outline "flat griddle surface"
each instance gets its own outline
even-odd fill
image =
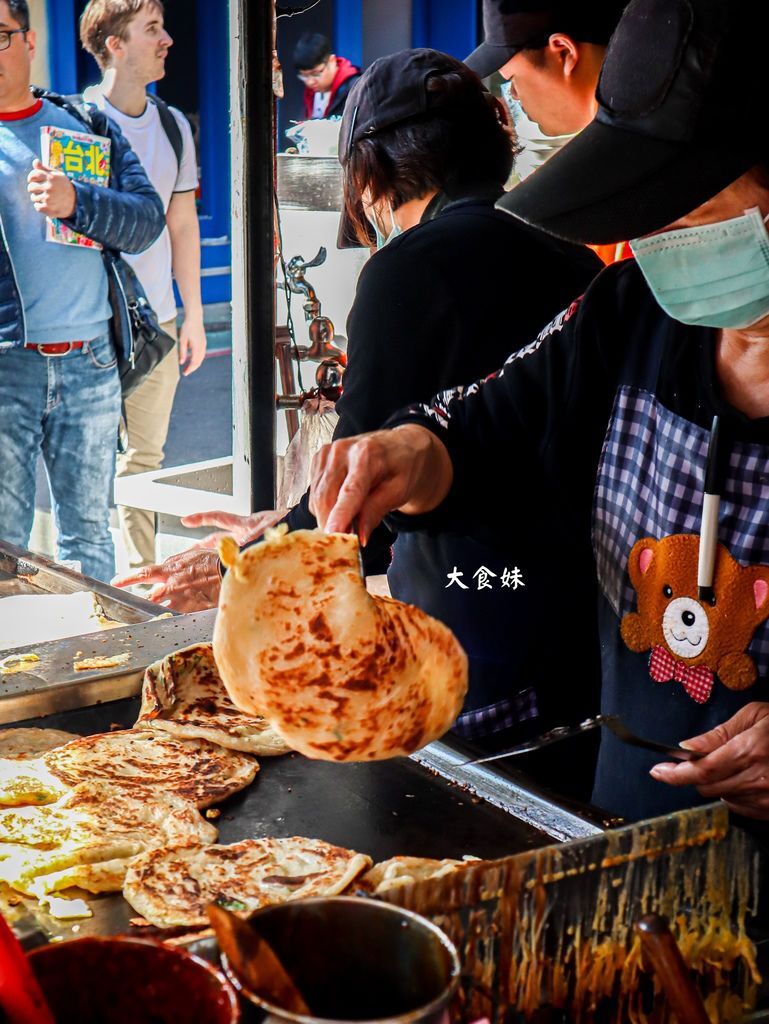
[[[311,760],[295,754],[260,759],[260,770],[253,784],[221,805],[221,816],[215,822],[220,831],[220,843],[231,843],[248,838],[302,836],[317,838],[368,854],[376,861],[399,855],[460,858],[467,853],[483,858],[496,858],[554,842],[550,836],[404,757],[377,763],[338,764]],[[15,724],[61,729],[85,735],[109,730],[111,726],[130,727],[138,717],[139,699],[126,699],[98,706],[64,712]],[[134,912],[119,896],[86,896],[95,917],[72,924],[53,920],[35,908],[34,912],[49,935],[113,934],[127,929]]]

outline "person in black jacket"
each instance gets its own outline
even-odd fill
[[[371,223],[383,244],[362,270],[348,324],[348,360],[335,437],[342,438],[380,426],[401,405],[428,399],[434,392],[487,374],[513,349],[535,333],[540,323],[582,293],[602,265],[588,249],[557,241],[494,210],[513,161],[513,144],[500,106],[461,62],[431,50],[412,50],[376,61],[353,90],[341,130],[346,205],[363,243]],[[529,561],[532,530],[545,536],[550,512],[522,489],[510,503],[506,530],[522,539],[512,561],[502,555],[497,537],[483,533],[394,535],[382,527],[371,538],[363,555],[371,573],[393,556],[388,578],[393,596],[417,605],[452,626],[471,659],[470,696],[457,728],[470,739],[516,728],[529,719],[561,721],[588,710],[589,695],[582,689],[573,708],[537,706],[540,685],[557,666],[556,653],[547,644],[547,577]],[[123,578],[122,583],[163,581],[152,596],[183,609],[199,606],[198,579],[187,575],[192,569],[216,572],[204,601],[215,603],[218,577],[211,551],[176,555],[161,566]],[[592,564],[588,547],[577,549],[565,535],[562,546],[583,569],[586,593],[569,627],[571,642],[597,680],[598,665],[591,597]],[[286,517],[291,529],[316,527],[305,497]],[[191,519],[189,524],[218,521],[210,515]],[[488,480],[489,493],[501,485],[499,480]],[[374,118],[385,127],[371,133]]]
[[[607,51],[594,123],[498,205],[569,240],[604,242],[630,237],[635,259],[606,269],[584,294],[490,378],[391,416],[386,430],[323,448],[316,459],[311,505],[327,531],[345,530],[353,519],[364,533],[394,509],[393,528],[432,531],[483,521],[502,530],[508,514],[497,475],[504,472],[560,511],[560,528],[547,539],[557,551],[566,535],[590,537],[595,552],[602,661],[602,712],[619,717],[635,734],[679,750],[671,757],[631,746],[603,732],[593,800],[610,813],[641,819],[720,799],[739,815],[769,821],[769,230],[769,162],[764,140],[749,131],[756,107],[768,89],[758,53],[769,26],[769,9],[716,0],[694,0],[682,5],[636,0],[627,9]],[[575,608],[572,566],[566,556],[553,583],[549,623],[552,645],[560,649],[561,671],[551,681],[556,692],[583,685],[583,668],[562,639],[562,625]],[[725,147],[711,127],[730,123],[733,143]],[[481,507],[477,493],[494,479]]]

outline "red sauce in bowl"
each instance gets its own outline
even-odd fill
[[[56,1024],[236,1024],[240,1019],[236,994],[223,977],[208,963],[183,951],[145,940],[82,938],[36,949],[29,954],[29,961],[55,1016]]]

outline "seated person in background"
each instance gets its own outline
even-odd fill
[[[611,813],[638,820],[719,799],[744,816],[769,820],[769,161],[763,136],[750,130],[769,89],[759,56],[769,27],[769,6],[753,6],[749,23],[732,0],[690,0],[682,5],[633,0],[609,45],[599,87],[600,111],[589,128],[497,204],[520,218],[573,241],[631,239],[635,259],[608,267],[578,301],[483,383],[444,394],[392,416],[385,431],[335,442],[315,457],[311,505],[324,529],[372,531],[385,514],[399,509],[392,526],[430,536],[437,530],[509,526],[508,507],[500,498],[517,484],[543,508],[559,509],[560,527],[549,539],[556,549],[568,538],[592,540],[596,561],[602,666],[602,712],[618,715],[635,734],[702,753],[702,759],[674,763],[603,733],[593,800]],[[562,627],[583,598],[571,589],[580,578],[566,557],[552,587],[546,626],[561,667],[552,684],[564,694],[585,682],[583,667],[563,638]],[[713,124],[730,124],[730,146],[713,133]],[[507,629],[520,628],[511,602]],[[720,509],[702,495],[720,495]],[[552,761],[565,764],[554,747]]]
[[[602,264],[587,248],[562,243],[493,209],[513,162],[513,145],[501,106],[461,62],[431,50],[411,50],[375,61],[352,91],[339,136],[346,205],[363,244],[371,224],[382,241],[362,272],[348,323],[348,361],[335,436],[341,438],[380,426],[400,405],[428,399],[436,391],[484,377],[549,318],[583,292]],[[599,677],[593,595],[594,570],[589,544],[575,545],[536,490],[502,466],[476,495],[480,509],[492,494],[505,490],[503,537],[485,531],[394,536],[383,527],[372,536],[364,553],[368,570],[375,571],[394,546],[389,578],[392,595],[420,607],[452,627],[470,657],[470,695],[457,729],[470,739],[499,733],[500,742],[517,737],[539,716],[538,727],[570,720],[591,711],[590,685]],[[159,582],[152,596],[184,611],[216,603],[220,583],[216,552],[198,550],[171,557],[162,565],[122,578],[120,584]],[[582,680],[557,707],[537,706],[541,685],[557,672],[566,647]],[[572,610],[559,626],[560,644],[551,643],[553,589],[564,565],[568,564]],[[306,496],[286,517],[291,528],[315,527]],[[189,521],[190,526],[213,520],[203,515]],[[225,517],[217,522],[231,529],[233,521]]]
[[[347,59],[332,53],[330,41],[320,33],[305,33],[300,38],[295,48],[293,57],[299,78],[304,84],[304,119],[319,119],[341,115],[351,88],[362,72]]]

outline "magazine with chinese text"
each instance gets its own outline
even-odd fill
[[[52,126],[42,126],[41,131],[41,160],[46,166],[63,171],[69,178],[90,184],[104,187],[108,186],[110,170],[110,140],[104,137]],[[57,218],[46,217],[46,241],[102,249],[101,244],[73,230]]]

